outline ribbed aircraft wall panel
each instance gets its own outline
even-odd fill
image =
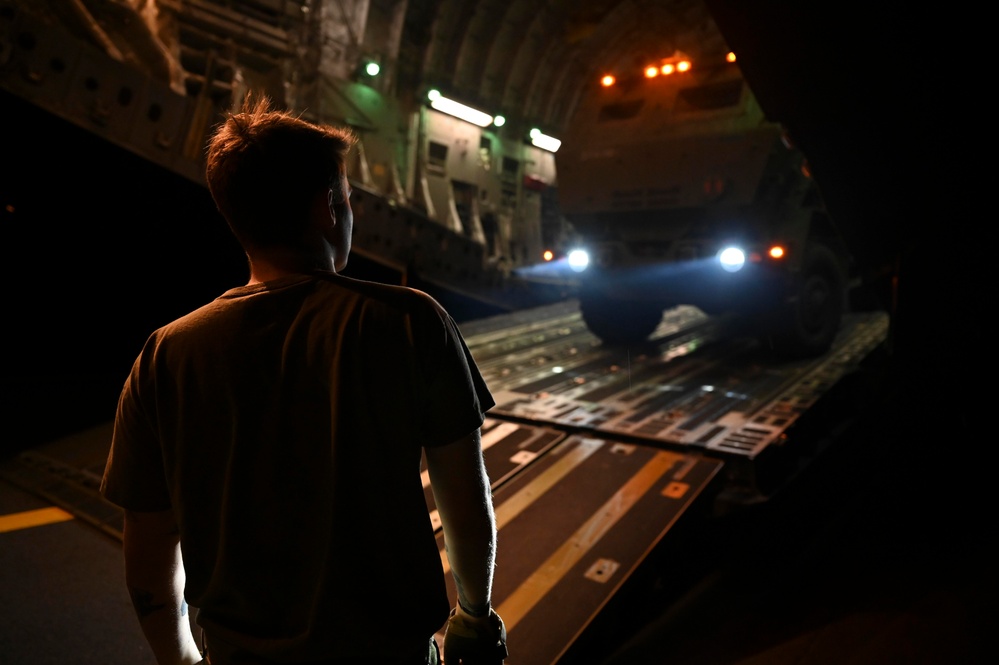
[[[48,24],[33,16],[13,9],[0,23],[0,86],[45,110],[176,173],[198,182],[203,180],[201,155],[204,143],[201,133],[194,138],[195,149],[189,157],[184,151],[190,124],[192,101],[174,92],[168,85],[149,78],[139,71],[76,39],[59,26]]]

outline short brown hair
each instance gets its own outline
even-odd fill
[[[335,197],[342,197],[341,178],[346,172],[346,157],[357,136],[349,129],[307,122],[287,111],[275,110],[267,97],[254,98],[247,97],[240,112],[231,113],[216,128],[208,144],[206,174],[208,187],[219,210],[240,242],[258,247],[293,246],[300,240],[307,223],[309,208],[317,192],[332,188]]]

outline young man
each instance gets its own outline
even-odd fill
[[[160,665],[228,665],[276,663],[414,665],[439,662],[434,634],[447,622],[443,651],[448,663],[500,664],[506,655],[505,628],[489,604],[497,535],[479,431],[492,398],[452,318],[428,295],[411,289],[354,280],[337,274],[347,265],[353,221],[344,159],[356,138],[346,130],[308,123],[259,101],[228,117],[209,142],[206,176],[213,198],[249,258],[249,282],[152,333],[137,359],[120,396],[102,493],[125,510],[124,545],[126,580],[143,630]],[[425,456],[458,596],[452,611],[420,478],[421,453]],[[206,651],[203,655],[190,630],[186,602],[196,607]]]

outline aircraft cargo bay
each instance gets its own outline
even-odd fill
[[[976,82],[985,25],[963,7],[765,0],[381,0],[0,0],[0,215],[5,253],[0,490],[0,665],[153,665],[124,583],[121,511],[98,497],[117,397],[132,361],[150,331],[246,280],[246,260],[205,188],[202,147],[210,126],[254,89],[305,117],[350,126],[361,138],[348,163],[356,230],[346,276],[426,289],[455,317],[496,401],[483,424],[483,446],[499,528],[494,603],[509,624],[509,665],[975,665],[994,661],[997,544],[992,397],[991,247],[982,184],[990,119]],[[425,499],[447,570],[428,473],[423,472]]]

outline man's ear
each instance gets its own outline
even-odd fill
[[[330,217],[332,221],[332,225],[335,226],[337,221],[336,216],[334,204],[334,193],[331,187],[327,193],[327,206]]]

